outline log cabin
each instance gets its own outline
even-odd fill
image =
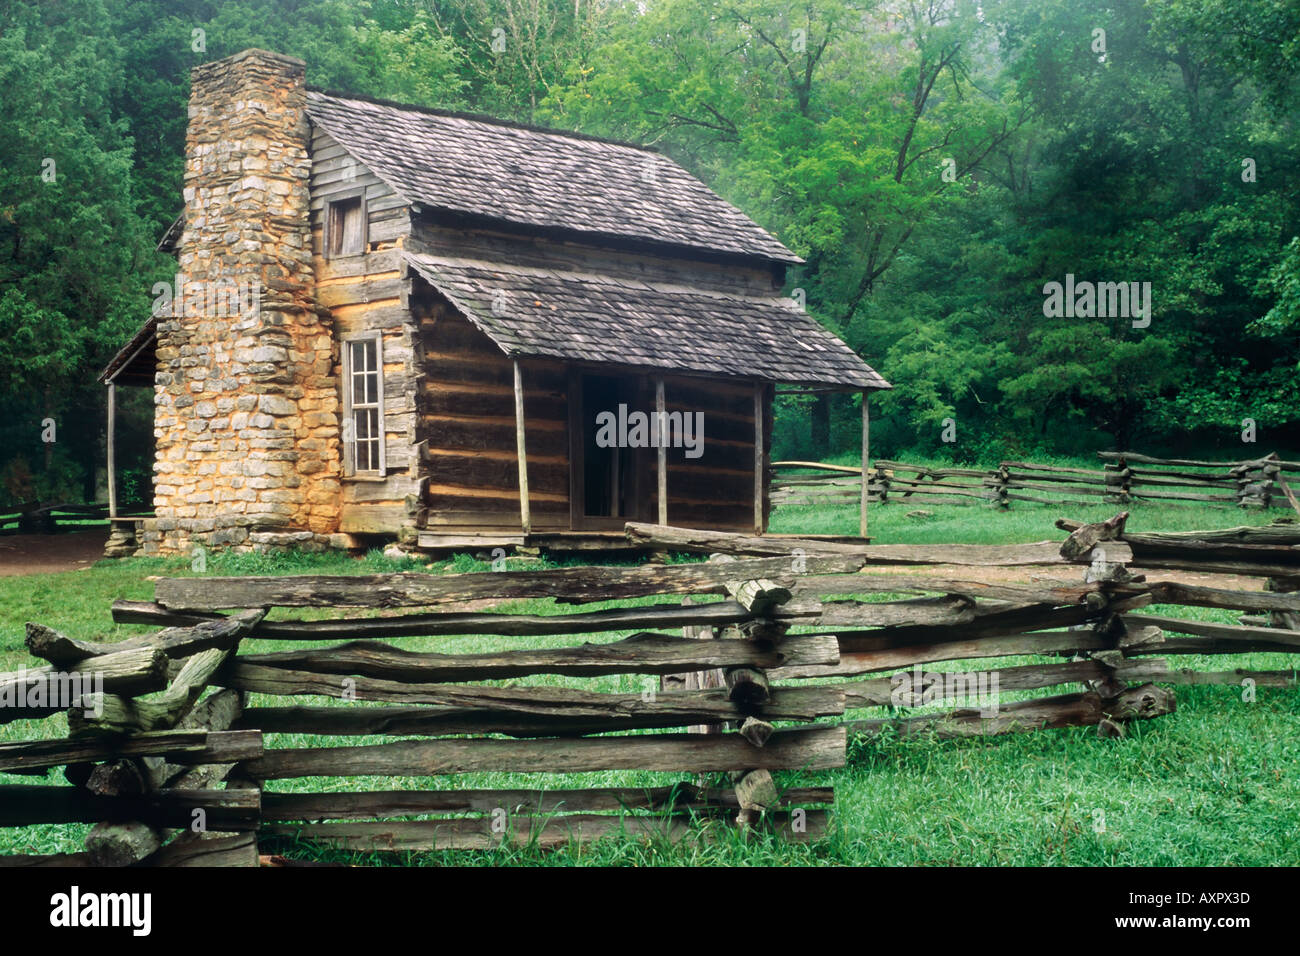
[[[158,247],[177,256],[176,282],[156,292],[154,314],[103,370],[110,406],[109,475],[113,475],[112,415],[116,386],[152,387],[154,394],[153,516],[128,529],[141,554],[177,553],[196,547],[355,547],[377,536],[422,548],[615,540],[628,520],[762,534],[768,521],[768,461],[774,387],[862,392],[866,435],[866,392],[890,387],[861,357],[780,293],[797,255],[665,155],[641,146],[470,115],[339,95],[306,86],[303,61],[258,49],[193,68],[187,132],[183,212]]]

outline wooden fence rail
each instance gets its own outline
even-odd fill
[[[1144,501],[1221,504],[1255,508],[1294,507],[1300,511],[1286,478],[1287,472],[1300,472],[1300,463],[1281,460],[1275,454],[1236,463],[1154,458],[1134,453],[1101,453],[1100,469],[1073,468],[1020,461],[1004,461],[991,470],[914,464],[878,459],[868,474],[869,502],[878,504],[899,503],[915,504],[933,500],[1007,507],[1014,501],[1056,505],[1126,504]],[[773,462],[772,501],[774,505],[820,505],[853,503],[861,491],[861,469],[801,461]]]
[[[252,865],[287,837],[358,850],[490,849],[504,845],[554,847],[621,834],[656,840],[706,839],[722,825],[766,828],[795,841],[823,833],[834,792],[806,777],[845,764],[847,735],[990,735],[1079,725],[1118,735],[1129,721],[1170,713],[1177,684],[1246,682],[1262,688],[1294,685],[1295,669],[1200,671],[1170,664],[1191,654],[1300,653],[1300,529],[1282,525],[1193,534],[1128,534],[1124,514],[1100,524],[1058,521],[1067,538],[1022,546],[871,546],[629,525],[628,536],[662,550],[712,554],[705,563],[441,575],[162,579],[151,602],[117,602],[115,619],[164,625],[155,633],[110,644],[73,640],[44,625],[29,624],[26,646],[43,664],[0,678],[0,711],[34,718],[67,711],[69,736],[0,744],[0,772],[40,775],[64,767],[61,785],[0,785],[0,826],[93,822],[84,852],[0,858],[7,865]],[[565,605],[620,598],[672,598],[638,607],[540,614],[496,613],[463,603],[543,596]],[[1269,589],[1228,589],[1146,579],[1128,568],[1229,571],[1269,580]],[[549,788],[549,775],[615,771],[666,774],[651,787]],[[1067,580],[1026,583],[981,581],[981,567],[1027,566],[1061,572]],[[466,773],[536,774],[535,787],[458,788],[455,778]],[[1217,624],[1168,612],[1171,606],[1248,611],[1248,622]],[[537,638],[529,647],[458,648],[458,634]],[[275,607],[340,609],[327,620],[265,617]],[[338,793],[327,779],[393,778],[390,785]],[[902,565],[960,565],[971,571],[953,576],[898,573]],[[447,638],[445,651],[410,650],[400,644],[427,635]],[[285,640],[288,650],[251,649],[245,641]],[[346,608],[377,608],[381,617],[359,616]],[[43,685],[48,692],[34,709],[31,693]],[[581,681],[618,675],[598,689]],[[1001,699],[1054,688],[1048,696]]]

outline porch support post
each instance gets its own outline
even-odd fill
[[[658,523],[662,525],[668,525],[668,507],[666,462],[667,454],[665,429],[666,419],[664,379],[658,376],[655,380],[657,427],[659,438],[657,453],[657,477]]]
[[[764,530],[764,513],[763,500],[765,453],[764,436],[764,398],[765,386],[761,383],[754,383],[754,414],[755,426],[754,449],[754,529],[756,534],[762,534]]]
[[[107,483],[109,505],[109,518],[117,518],[117,503],[115,469],[115,382],[108,382],[107,389]]]
[[[518,481],[520,497],[521,523],[524,535],[531,534],[531,523],[526,454],[524,396],[520,363],[516,358],[513,363],[518,468]]]
[[[860,537],[867,537],[868,521],[867,512],[869,493],[869,429],[870,425],[869,404],[869,393],[866,389],[861,392],[862,404],[861,478],[860,505]]]

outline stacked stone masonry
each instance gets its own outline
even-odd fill
[[[305,65],[298,60],[259,50],[195,68],[186,147],[184,231],[179,250],[179,297],[159,324],[155,389],[155,518],[144,525],[142,540],[144,554],[184,552],[197,545],[252,550],[282,546],[325,547],[339,523],[341,465],[335,343],[331,313],[316,302],[309,221],[309,125],[305,110]]]

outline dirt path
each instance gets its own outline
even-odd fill
[[[61,533],[50,535],[12,535],[0,536],[0,577],[53,573],[88,567],[103,556],[108,531],[100,530]]]

